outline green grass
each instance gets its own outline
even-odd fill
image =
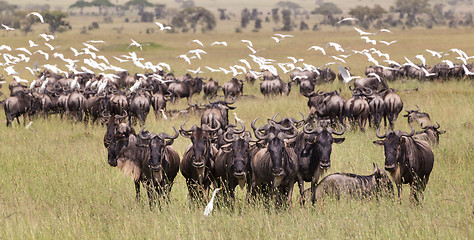
[[[245,191],[238,189],[235,210],[217,209],[210,218],[203,217],[203,207],[189,207],[184,178],[179,174],[171,194],[171,203],[160,210],[149,210],[144,191],[140,204],[134,200],[135,190],[131,179],[107,164],[107,154],[102,142],[105,128],[62,121],[56,116],[46,119],[35,119],[28,130],[15,123],[13,128],[6,128],[3,109],[0,113],[0,207],[0,239],[49,239],[56,238],[79,239],[139,239],[146,238],[175,239],[314,239],[354,238],[361,239],[401,238],[418,239],[473,239],[473,146],[474,90],[471,80],[420,83],[413,80],[405,80],[391,84],[396,89],[420,88],[418,92],[400,92],[404,105],[411,110],[416,103],[448,132],[440,137],[440,147],[434,148],[435,164],[421,207],[409,203],[409,188],[405,185],[401,202],[392,199],[327,201],[323,204],[302,207],[297,204],[298,189],[295,185],[293,206],[286,210],[266,209],[260,205],[247,205],[244,200]],[[306,52],[307,47],[333,41],[351,49],[368,48],[351,29],[330,30],[321,32],[297,32],[294,39],[285,40],[277,46],[270,37],[272,32],[234,34],[230,33],[186,34],[144,34],[144,24],[128,24],[119,35],[112,29],[122,24],[116,22],[82,36],[78,29],[58,35],[54,43],[68,57],[73,57],[68,47],[82,48],[82,42],[92,39],[107,41],[105,45],[97,44],[107,58],[127,53],[126,48],[132,38],[142,43],[153,43],[150,48],[137,52],[138,56],[155,63],[168,62],[177,75],[200,66],[230,66],[248,54],[240,39],[253,40],[256,49],[266,48],[259,55],[279,61],[287,61],[286,56],[299,56],[319,67],[330,60],[327,56]],[[425,53],[424,48],[446,51],[454,47],[462,49],[470,56],[474,51],[472,41],[473,29],[443,29],[429,30],[414,29],[405,31],[394,31],[394,35],[377,35],[381,39],[398,39],[398,43],[389,48],[377,47],[390,53],[393,59],[401,62],[405,55],[413,60],[415,54]],[[346,141],[333,147],[331,168],[328,173],[343,172],[371,174],[373,161],[382,167],[384,160],[383,149],[374,145],[375,131],[370,129],[365,132],[351,131],[344,134]],[[248,129],[253,118],[260,117],[259,123],[279,112],[284,116],[300,118],[299,112],[307,113],[306,98],[298,94],[298,89],[294,87],[289,97],[264,98],[259,92],[258,83],[254,86],[244,85],[244,95],[255,95],[257,99],[244,99],[235,103],[237,116],[245,121]],[[206,47],[207,55],[189,65],[175,57],[197,46],[186,44],[193,39],[199,39],[207,45],[214,41],[228,41],[229,47]],[[157,120],[150,113],[146,126],[149,131],[172,133],[172,126],[178,127],[185,119]],[[40,43],[39,26],[33,34],[1,37],[2,43],[16,47],[26,46],[28,38]],[[355,56],[347,61],[354,74],[361,75],[368,64],[363,57]],[[343,89],[343,95],[347,100],[349,93],[342,84],[336,82],[317,87],[322,90]],[[190,141],[180,136],[173,145],[181,157]],[[35,54],[29,64],[61,64],[60,60],[52,58],[48,63]],[[223,83],[231,78],[220,73],[211,75],[206,72],[205,77],[213,77]],[[409,130],[406,120],[401,116],[396,125],[397,129]],[[175,104],[169,104],[169,109],[184,109],[187,105],[184,99]],[[112,62],[135,73],[143,71],[131,65]],[[33,80],[21,66],[15,67],[23,78]],[[200,118],[192,116],[187,126],[198,123]],[[429,65],[440,60],[427,58]],[[282,78],[287,81],[288,75],[283,74]],[[79,26],[88,24],[83,20]],[[3,93],[9,92],[4,86]]]

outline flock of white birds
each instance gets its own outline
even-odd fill
[[[30,82],[19,77],[19,73],[16,68],[29,71],[34,79],[40,71],[46,69],[57,74],[61,74],[67,77],[69,73],[88,73],[104,76],[103,83],[97,86],[104,86],[109,81],[114,81],[117,77],[114,73],[128,70],[112,62],[120,63],[131,62],[137,67],[149,72],[156,72],[160,70],[172,71],[172,66],[166,62],[152,63],[139,56],[138,49],[143,50],[144,44],[131,39],[127,49],[134,50],[125,55],[113,56],[113,60],[101,55],[97,44],[108,44],[101,40],[92,40],[82,43],[84,47],[80,49],[68,48],[74,55],[75,59],[65,57],[54,44],[55,36],[43,33],[40,35],[44,41],[36,43],[29,39],[27,46],[13,49],[6,45],[0,45],[0,54],[4,60],[0,65],[5,73],[16,81],[26,83]],[[203,66],[196,69],[187,69],[186,71],[196,74],[206,73],[203,69],[210,73],[219,72],[236,76],[250,73],[256,78],[260,77],[263,71],[269,71],[275,75],[284,74],[294,70],[306,71],[315,71],[329,65],[339,64],[339,70],[346,84],[352,80],[361,76],[351,76],[349,71],[342,65],[346,65],[349,57],[359,54],[366,57],[368,64],[386,69],[393,69],[388,66],[395,66],[409,65],[422,70],[427,77],[433,74],[428,72],[425,57],[421,54],[414,56],[421,64],[416,64],[406,57],[404,62],[398,62],[390,58],[388,53],[380,51],[374,47],[379,43],[389,46],[398,42],[394,40],[390,41],[372,39],[369,37],[379,34],[394,34],[389,29],[381,29],[375,32],[366,32],[354,26],[355,33],[371,47],[360,50],[350,50],[333,41],[321,46],[308,46],[307,50],[319,54],[326,55],[330,49],[334,49],[336,54],[327,56],[332,60],[320,66],[315,66],[304,61],[304,59],[288,56],[289,62],[278,62],[273,59],[265,58],[256,54],[264,49],[254,50],[252,40],[241,39],[241,45],[249,50],[248,58],[237,59],[238,64],[227,66]],[[473,58],[460,49],[452,48],[445,52],[441,52],[426,49],[426,53],[441,60],[441,62],[452,68],[458,63],[462,65],[466,75],[474,75],[467,67],[469,59]],[[200,48],[196,48],[176,56],[189,64],[193,61],[199,60],[208,53]],[[298,41],[293,35],[285,34],[275,34],[270,37],[277,45],[283,41]],[[214,41],[207,47],[227,47],[228,43],[224,41]],[[203,48],[206,46],[199,39],[190,40],[187,45],[196,45]],[[32,55],[43,56],[45,64],[38,60],[33,64],[29,63]],[[65,64],[59,65],[47,64],[51,57],[62,60]],[[43,18],[39,12],[31,12],[26,17],[36,17],[44,24]],[[160,31],[171,30],[172,26],[156,23]],[[2,24],[3,28],[7,31],[15,31],[15,29]],[[354,18],[346,18],[339,22],[358,20]],[[154,78],[163,81],[159,75],[155,74]],[[130,89],[131,91],[137,88],[140,84]]]

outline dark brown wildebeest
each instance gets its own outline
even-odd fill
[[[418,108],[415,110],[404,110],[408,113],[407,114],[402,116],[407,117],[407,120],[409,124],[411,124],[418,123],[421,127],[425,126],[429,126],[433,125],[430,118],[429,114],[424,112],[420,112],[420,108],[416,105],[414,105]]]
[[[297,136],[297,128],[293,125],[286,128],[281,125],[271,122],[265,126],[265,132],[262,134],[262,127],[257,128],[255,125],[257,118],[251,124],[256,137],[260,140],[264,140],[266,147],[259,149],[253,156],[251,161],[252,177],[251,194],[255,197],[257,193],[262,192],[268,201],[270,194],[274,196],[278,207],[285,203],[290,206],[294,184],[297,180],[298,172],[298,162],[297,157],[293,149],[285,146],[285,141],[289,141]]]
[[[368,77],[366,78],[360,78],[355,80],[354,83],[354,88],[361,88],[361,89],[365,88],[363,87],[372,89],[374,91],[380,91],[388,88],[388,86],[385,82],[385,80],[381,79],[380,81],[375,77]]]
[[[220,88],[220,87],[217,81],[214,81],[213,78],[210,78],[208,82],[204,84],[203,88],[204,96],[203,94],[203,99],[212,98],[216,96],[217,96],[218,89]]]
[[[213,133],[220,128],[220,122],[216,128],[211,128],[207,125],[202,125],[199,127],[196,125],[189,129],[185,129],[184,126],[187,120],[181,124],[180,134],[183,136],[190,139],[192,143],[188,147],[183,155],[180,165],[181,173],[185,178],[191,202],[196,204],[204,200],[208,200],[209,189],[213,179],[211,175],[214,163],[215,154],[217,153],[217,149],[211,146],[211,142],[213,137]]]
[[[209,125],[212,129],[213,128],[217,127],[217,122],[219,122],[219,126],[223,129],[225,129],[229,123],[228,110],[233,110],[237,107],[229,106],[234,103],[235,103],[235,98],[230,101],[225,100],[213,101],[210,99],[208,104],[201,117],[201,124]]]
[[[308,124],[303,127],[303,132],[299,133],[296,139],[294,148],[298,158],[298,168],[300,177],[298,183],[301,195],[304,188],[304,182],[311,182],[311,189],[312,195],[311,199],[314,204],[314,195],[316,184],[318,183],[319,179],[330,166],[331,162],[330,158],[332,150],[332,144],[334,143],[338,144],[343,142],[346,138],[335,138],[331,135],[342,135],[344,132],[344,126],[341,124],[342,131],[337,132],[330,127],[317,127],[311,130],[307,130]]]
[[[418,193],[422,193],[426,187],[431,172],[433,168],[434,160],[434,156],[429,144],[425,141],[411,138],[415,132],[414,127],[410,125],[412,130],[410,134],[399,130],[394,132],[388,129],[384,135],[379,135],[379,128],[376,132],[376,136],[385,140],[380,140],[374,141],[374,144],[384,146],[385,158],[385,168],[391,175],[397,187],[399,198],[400,196],[402,184],[410,184],[412,197],[418,202]]]
[[[224,83],[222,87],[224,95],[227,98],[229,96],[236,98],[242,95],[243,93],[243,81],[239,79],[235,78],[233,78],[228,82]]]
[[[154,110],[155,118],[159,117],[158,116],[158,112],[165,111],[166,111],[166,103],[169,99],[160,92],[155,92],[157,93],[154,93],[151,99],[151,104]]]
[[[249,83],[249,84],[253,86],[256,80],[256,79],[252,73],[251,72],[247,72],[245,76],[245,81]]]
[[[433,125],[426,126],[422,126],[423,131],[419,132],[416,132],[413,138],[416,139],[427,141],[431,146],[437,146],[439,143],[439,135],[443,134],[447,131],[442,131],[438,130],[440,126],[438,122],[437,124],[436,122],[437,126]]]
[[[149,92],[142,90],[137,90],[137,92],[131,94],[131,100],[128,109],[129,113],[128,114],[130,123],[135,118],[139,120],[141,126],[145,125],[146,119],[146,118],[150,110],[150,100],[151,96],[150,96]]]
[[[224,191],[225,201],[227,201],[227,196],[228,194],[233,201],[235,197],[234,192],[236,187],[239,186],[243,189],[246,183],[248,192],[250,192],[250,182],[251,178],[250,163],[251,156],[250,151],[251,149],[250,142],[257,142],[251,138],[250,133],[245,131],[245,127],[241,124],[242,128],[241,130],[230,128],[223,134],[223,140],[227,143],[220,148],[216,156],[214,167],[214,174],[213,174],[217,181],[218,187],[222,187],[224,184]]]
[[[382,96],[381,96],[377,93],[373,93],[371,94],[367,94],[366,96],[368,100],[369,108],[369,125],[373,126],[377,129],[379,127],[385,112],[385,105]]]
[[[347,118],[348,122],[352,125],[358,124],[361,131],[365,131],[365,126],[370,113],[369,105],[367,101],[366,97],[363,92],[355,91],[357,88],[352,91],[353,97],[346,101],[344,105],[344,114]]]
[[[23,91],[18,91],[15,96],[11,96],[6,99],[4,103],[4,110],[6,117],[6,127],[11,126],[11,122],[16,118],[17,119],[17,123],[20,124],[19,117],[23,115],[23,125],[25,125],[26,119],[26,115],[28,112],[31,105],[31,96]]]
[[[385,195],[393,195],[393,186],[389,177],[386,171],[380,168],[374,163],[374,173],[370,175],[359,175],[348,173],[337,173],[331,174],[322,179],[320,183],[316,186],[315,195],[316,200],[322,200],[327,196],[339,199],[343,196],[357,197],[362,198],[376,197]]]
[[[330,92],[320,92],[318,91],[305,96],[309,99],[307,104],[310,109],[310,115],[316,114],[317,117],[323,119],[329,118],[332,122],[336,122],[338,119],[341,124],[343,122],[344,114],[344,106],[345,100],[341,95],[340,97],[341,89],[338,93],[337,90]]]
[[[170,93],[170,98],[172,102],[176,102],[177,99],[183,98],[187,98],[188,100],[196,93],[200,93],[202,89],[202,86],[203,82],[201,77],[192,78],[190,74],[186,74],[186,75],[182,77],[178,77],[176,82],[171,83],[168,88],[168,93]],[[178,79],[183,79],[179,82]]]
[[[384,126],[387,126],[387,120],[388,118],[389,125],[392,130],[394,126],[394,123],[397,119],[400,112],[402,111],[403,107],[403,102],[398,94],[395,93],[393,89],[387,89],[380,93],[383,97],[384,101],[384,107],[385,111],[384,118]]]
[[[131,175],[135,183],[136,195],[136,199],[140,200],[140,183],[143,184],[147,191],[150,206],[154,205],[157,199],[156,194],[158,193],[160,197],[167,199],[174,177],[178,174],[179,156],[172,148],[163,148],[163,144],[154,144],[170,138],[170,142],[177,137],[177,129],[175,136],[171,136],[165,133],[159,133],[160,137],[155,136],[151,137],[148,133],[144,133],[142,129],[138,135],[134,135],[134,129],[124,123],[120,123],[114,136],[108,147],[108,163],[113,167],[117,167],[125,173]],[[152,152],[155,152],[156,157],[160,156],[160,160],[164,160],[168,163],[162,163],[168,167],[159,168],[159,164],[154,162]],[[168,156],[156,155],[157,150]]]

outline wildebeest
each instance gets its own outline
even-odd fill
[[[379,127],[385,112],[385,105],[382,96],[381,96],[377,93],[367,94],[366,96],[368,100],[369,108],[369,125],[371,125],[377,128]]]
[[[136,195],[136,199],[140,200],[140,183],[142,183],[147,190],[150,206],[156,203],[156,194],[158,193],[160,197],[168,198],[166,194],[170,191],[173,180],[179,169],[179,156],[172,148],[164,147],[164,145],[169,145],[173,142],[164,143],[165,139],[175,139],[177,136],[177,129],[175,136],[171,136],[165,133],[150,136],[142,131],[136,136],[133,129],[125,123],[121,123],[116,127],[118,128],[108,148],[108,164],[114,167],[116,166],[125,173],[131,175],[135,183]],[[161,166],[159,162],[164,160]],[[157,154],[158,151],[162,154]]]
[[[384,103],[384,107],[385,111],[384,118],[384,125],[387,126],[387,120],[388,120],[390,128],[393,129],[394,125],[394,123],[397,119],[400,112],[402,111],[403,107],[403,102],[400,97],[400,96],[395,93],[393,89],[386,89],[385,91],[381,92],[382,97],[383,95]]]
[[[366,78],[360,78],[355,80],[354,83],[354,88],[369,88],[373,90],[374,91],[380,91],[386,89],[388,89],[388,86],[382,78],[380,81],[375,77],[368,77]]]
[[[234,201],[234,191],[237,185],[243,188],[247,182],[248,193],[250,189],[250,182],[251,178],[250,163],[251,156],[250,149],[250,142],[256,142],[251,138],[250,133],[245,131],[245,127],[242,124],[242,129],[238,130],[230,127],[223,135],[223,139],[227,143],[220,148],[216,156],[214,167],[214,176],[217,180],[219,185],[224,184],[225,196],[227,199],[227,193]]]
[[[415,132],[414,127],[410,125],[412,130],[410,134],[399,130],[394,132],[388,129],[384,135],[379,135],[379,129],[377,129],[376,134],[377,137],[385,140],[380,140],[374,141],[374,144],[384,146],[385,158],[385,169],[390,173],[396,184],[398,192],[398,196],[400,197],[402,184],[410,184],[411,188],[411,194],[417,202],[418,198],[417,194],[422,192],[425,189],[429,179],[430,174],[433,168],[434,160],[434,156],[429,144],[425,141],[412,138]]]
[[[288,95],[290,90],[290,85],[285,83],[281,79],[277,77],[277,78],[270,80],[264,80],[260,85],[260,89],[261,93],[265,96],[269,96],[280,95],[284,92],[287,96]]]
[[[233,110],[237,107],[229,106],[235,102],[235,98],[230,101],[225,100],[213,101],[210,99],[208,104],[201,117],[201,124],[205,124],[211,127],[211,128],[215,128],[218,121],[221,128],[224,130],[229,123],[228,112],[229,110]]]
[[[344,104],[345,100],[340,94],[341,91],[337,92],[336,90],[329,92],[320,92],[318,91],[305,96],[309,99],[307,104],[310,109],[310,115],[315,115],[322,119],[329,118],[333,122],[337,121],[338,119],[341,124],[343,122],[344,110]]]
[[[342,196],[358,197],[363,198],[368,198],[373,196],[377,197],[384,194],[390,195],[393,194],[393,186],[389,177],[385,170],[381,169],[374,163],[374,172],[370,175],[359,175],[348,173],[337,173],[331,174],[322,179],[320,183],[316,186],[315,195],[316,200],[323,200],[326,196],[333,197],[338,199]]]
[[[407,117],[407,120],[409,124],[414,124],[415,122],[419,124],[421,127],[425,126],[429,126],[433,124],[432,123],[429,114],[424,112],[420,112],[420,108],[416,105],[414,105],[418,108],[415,110],[409,110],[405,109],[405,111],[408,113],[402,116]]]
[[[203,89],[204,94],[203,97],[204,99],[211,98],[218,95],[217,94],[218,90],[220,87],[217,81],[214,81],[211,77],[208,82],[204,84]]]
[[[182,81],[179,81],[171,83],[168,88],[168,92],[170,96],[172,102],[176,102],[177,99],[181,98],[185,98],[189,99],[190,98],[196,93],[200,93],[202,89],[202,86],[203,82],[201,77],[192,78],[190,74],[186,74],[183,78],[178,77],[178,79],[182,79]]]
[[[157,118],[159,110],[160,111],[165,111],[166,109],[166,104],[168,100],[169,99],[162,94],[163,93],[158,92],[153,94],[151,101],[152,106],[154,110],[155,118]]]
[[[280,205],[284,203],[290,205],[294,185],[297,180],[298,170],[298,163],[297,157],[293,149],[285,146],[285,142],[296,137],[297,135],[296,127],[292,125],[286,128],[274,122],[270,122],[265,128],[265,132],[262,134],[262,127],[256,127],[255,123],[258,118],[251,123],[256,137],[260,140],[264,140],[266,147],[259,149],[253,156],[251,160],[252,178],[251,193],[253,197],[259,192],[263,192],[267,199],[271,193],[276,199],[276,204]]]
[[[31,96],[23,91],[19,91],[13,96],[8,97],[5,101],[4,104],[4,110],[6,117],[6,127],[10,126],[12,121],[16,118],[18,123],[19,124],[20,124],[19,117],[23,115],[23,125],[25,125],[26,119],[26,115],[28,112],[31,105]]]
[[[117,91],[119,92],[115,92],[110,98],[110,111],[111,115],[122,115],[126,113],[124,112],[128,112],[128,103],[127,98],[123,92],[121,91]]]
[[[332,150],[332,144],[334,143],[338,144],[343,142],[346,138],[335,138],[331,135],[342,135],[344,132],[344,128],[342,124],[340,125],[342,129],[339,133],[330,127],[326,127],[319,126],[311,130],[308,130],[308,123],[303,128],[303,132],[298,134],[295,143],[295,148],[294,148],[298,158],[298,167],[301,178],[299,182],[300,193],[302,193],[304,186],[304,182],[311,182],[312,201],[314,204],[314,194],[316,185],[318,182],[321,175],[330,168],[331,162],[330,158]]]
[[[224,95],[227,99],[228,96],[235,97],[235,98],[241,96],[243,93],[243,81],[239,79],[235,78],[233,78],[228,82],[224,83],[222,87]]]
[[[350,123],[353,124],[357,123],[360,130],[365,131],[365,126],[370,113],[369,105],[367,101],[366,97],[363,92],[358,92],[354,89],[352,92],[353,97],[346,101],[344,105],[344,111],[345,115]]]
[[[184,126],[187,120],[181,124],[180,134],[183,136],[190,139],[192,143],[188,147],[183,155],[180,165],[180,169],[183,176],[185,177],[190,199],[194,203],[199,203],[197,202],[208,198],[210,186],[213,180],[211,174],[214,163],[214,159],[217,149],[211,146],[211,142],[213,137],[213,133],[220,128],[220,124],[218,122],[216,128],[211,128],[205,124],[200,127],[196,125],[189,129],[185,129]]]
[[[128,113],[129,119],[129,121],[132,121],[132,118],[137,118],[140,122],[141,126],[145,124],[146,118],[150,110],[150,97],[148,92],[140,90],[140,91],[136,92],[131,95],[131,100],[128,108],[129,114]]]
[[[439,135],[443,134],[447,131],[441,131],[439,130],[440,126],[439,123],[436,123],[437,126],[434,125],[422,126],[423,131],[418,132],[417,131],[413,137],[415,139],[423,140],[428,142],[431,146],[437,146],[439,143]]]

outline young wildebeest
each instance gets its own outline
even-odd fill
[[[366,198],[385,193],[383,192],[393,194],[393,186],[388,175],[385,170],[381,169],[374,163],[374,173],[370,175],[359,175],[348,173],[336,173],[329,175],[322,179],[320,183],[316,186],[315,196],[317,200],[321,200],[326,196],[332,196],[338,199],[342,196],[346,196]]]
[[[418,198],[417,193],[421,193],[426,187],[434,162],[434,156],[429,144],[425,141],[412,138],[415,132],[414,127],[410,125],[412,130],[410,134],[398,130],[394,132],[388,129],[384,135],[379,135],[379,128],[376,132],[376,136],[385,140],[380,140],[374,141],[374,144],[384,146],[385,158],[385,168],[391,175],[394,180],[397,187],[399,198],[400,196],[402,184],[410,184],[411,188],[411,194],[414,198],[414,200],[418,202]]]

